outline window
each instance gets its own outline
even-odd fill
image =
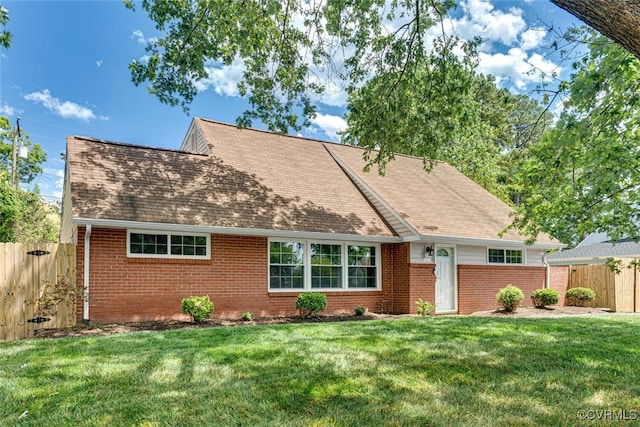
[[[293,242],[271,240],[269,244],[269,289],[276,290],[296,289],[321,290],[378,289],[380,280],[379,263],[379,245],[357,245],[344,243],[307,241]]]
[[[304,289],[304,244],[295,242],[278,242],[274,241],[270,243],[269,251],[270,267],[270,288],[275,289]]]
[[[511,264],[523,264],[523,254],[522,250],[500,249],[488,249],[488,263]]]
[[[349,288],[376,288],[377,286],[376,271],[377,273],[376,264],[375,247],[367,246],[348,246],[348,255],[349,275],[348,282]]]
[[[160,233],[152,233],[137,231],[128,231],[128,257],[177,258],[210,259],[210,235],[200,234],[195,235],[191,234],[187,235],[180,234]]]
[[[333,244],[311,244],[311,288],[342,288],[342,246]]]

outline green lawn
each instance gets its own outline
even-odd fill
[[[29,340],[18,342],[0,342],[0,425],[58,426],[62,425],[147,426],[183,425],[292,426],[451,426],[497,425],[502,426],[621,425],[616,417],[639,418],[630,424],[640,424],[640,316],[609,316],[550,319],[501,319],[474,317],[408,318],[373,321],[210,328],[136,333],[99,337]],[[591,411],[585,415],[610,419],[586,422],[580,419],[577,411]],[[26,410],[27,417],[17,419]]]

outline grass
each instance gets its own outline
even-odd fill
[[[610,411],[610,420],[592,421],[591,425],[617,425],[616,417],[640,418],[640,316],[599,316],[549,319],[499,319],[475,317],[410,318],[355,322],[212,328],[134,333],[101,337],[50,339],[0,343],[0,425],[149,426],[187,425],[324,426],[456,426],[480,425],[511,426],[556,426],[584,424],[577,411]]]

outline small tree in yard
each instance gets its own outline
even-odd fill
[[[321,311],[326,309],[327,305],[327,297],[324,293],[309,292],[298,294],[296,301],[296,309],[300,311],[300,316],[304,318],[311,317],[317,315]]]
[[[497,302],[502,306],[505,311],[510,312],[514,311],[521,303],[524,299],[524,295],[521,289],[509,283],[505,288],[500,289],[496,296]]]
[[[209,318],[214,310],[214,304],[210,300],[209,295],[205,296],[192,296],[188,298],[184,298],[182,301],[182,313],[190,315],[194,323],[199,323]]]

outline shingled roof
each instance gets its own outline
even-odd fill
[[[610,258],[640,258],[640,241],[633,239],[619,241],[607,241],[583,246],[579,246],[569,250],[557,252],[552,254],[547,257],[547,261],[552,265],[563,265],[592,264],[603,263]]]
[[[82,137],[68,137],[68,151],[73,218],[81,218],[250,229],[281,230],[379,236],[395,236],[393,232],[335,162],[321,143],[271,134],[237,130],[229,126],[220,126],[216,141],[212,143],[213,155],[207,155],[108,142]]]
[[[205,119],[194,119],[181,151],[110,142],[83,137],[68,137],[68,153],[72,214],[74,219],[92,219],[219,227],[235,229],[279,230],[418,239],[431,236],[524,242],[525,238],[513,230],[501,238],[498,234],[511,222],[509,207],[449,165],[440,162],[431,173],[425,173],[420,159],[400,155],[389,165],[385,176],[363,172],[362,148],[249,129],[239,129],[234,126]],[[540,236],[539,243],[558,244],[547,236]]]

